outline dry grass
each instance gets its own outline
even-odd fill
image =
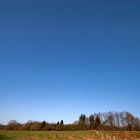
[[[0,135],[3,136],[4,137],[0,137],[0,140],[6,140],[6,136],[7,138],[7,140],[140,140],[140,132],[136,132],[120,131],[110,131],[112,132],[106,131],[59,131],[61,132],[51,131],[50,132],[46,131],[42,132],[43,131],[28,131],[22,132],[24,131],[13,132],[15,131],[9,132],[7,131],[2,135],[2,132],[0,132]]]
[[[19,140],[140,140],[140,139],[136,138],[137,137],[128,133],[130,132],[126,132],[124,133],[115,133],[117,134],[113,135],[112,136],[107,134],[105,135],[101,133],[98,134],[100,135],[96,135],[90,136],[92,135],[82,136],[54,136],[56,135],[49,137],[45,137],[47,138],[40,139],[36,137],[32,137],[28,136],[30,137],[25,137]]]

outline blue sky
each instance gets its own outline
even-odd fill
[[[22,122],[29,120],[34,120],[54,122],[64,119],[64,122],[69,123],[77,119],[82,112],[88,115],[95,112],[118,111],[129,111],[140,117],[140,113],[139,109],[140,103],[140,39],[140,1],[120,0],[101,0],[97,1],[91,0],[43,0],[13,1],[9,0],[1,0],[0,3],[0,123],[6,123],[12,119]]]

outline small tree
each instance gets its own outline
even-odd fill
[[[46,121],[43,121],[41,125],[41,129],[44,129],[46,126]]]
[[[60,122],[61,125],[64,125],[64,121],[62,119]]]
[[[89,118],[89,128],[92,129],[94,128],[94,115],[90,115]]]
[[[95,121],[95,128],[98,129],[101,124],[101,121],[99,116],[97,114]]]
[[[80,124],[84,125],[85,124],[86,116],[83,114],[81,114],[79,118],[79,124]]]
[[[85,114],[81,114],[79,118],[79,124],[81,129],[85,129],[86,117],[86,115]]]
[[[56,129],[58,131],[60,131],[64,129],[64,121],[62,120],[59,122],[57,122]]]
[[[16,130],[20,129],[20,122],[19,124],[16,120],[13,120],[9,121],[8,125],[6,127],[7,130]]]

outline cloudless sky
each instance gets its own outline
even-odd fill
[[[55,122],[63,119],[65,123],[70,123],[77,119],[82,112],[88,115],[95,112],[118,111],[127,111],[131,112],[135,115],[140,117],[140,57],[140,0],[52,0],[0,0],[0,123],[6,123],[10,120],[16,120],[20,122],[25,122],[28,120],[45,120],[51,122]]]

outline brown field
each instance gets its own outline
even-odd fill
[[[136,132],[120,131],[0,131],[0,140],[140,140],[140,132]]]

